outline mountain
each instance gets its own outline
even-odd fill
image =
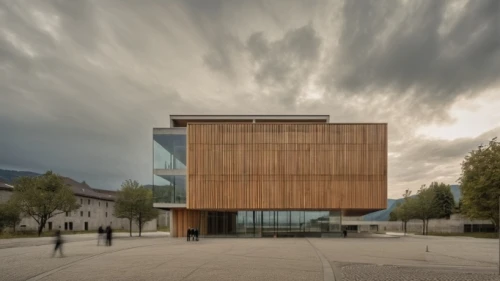
[[[25,176],[30,177],[41,175],[39,174],[34,172],[28,171],[24,171],[6,170],[0,169],[0,182],[8,183],[11,184],[16,178]]]
[[[366,221],[388,221],[389,219],[390,214],[396,207],[398,203],[403,202],[404,198],[401,198],[397,199],[388,199],[387,208],[387,209],[371,213],[364,216],[363,215],[363,220]],[[457,205],[461,197],[461,190],[459,185],[452,185],[451,184],[450,189],[454,197],[454,200]]]

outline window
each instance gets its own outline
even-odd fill
[[[99,200],[98,205],[100,208],[100,202]]]
[[[91,212],[89,210],[88,212],[88,217],[92,216],[91,215]]]
[[[88,200],[88,205],[92,204],[91,203],[91,200],[89,198]]]
[[[70,212],[66,212],[65,214],[67,218],[68,217],[70,216]]]
[[[83,216],[83,211],[80,211],[80,214],[82,218]]]
[[[108,206],[108,202],[106,202],[106,209]]]
[[[108,217],[108,213],[106,211],[105,216],[106,217]]]
[[[81,197],[80,201],[80,205],[83,205],[83,199]]]

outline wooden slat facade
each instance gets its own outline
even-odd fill
[[[261,123],[225,123],[213,124],[189,123],[187,129],[187,208],[202,210],[307,210],[358,209],[377,210],[386,208],[387,200],[387,124],[317,124]]]
[[[174,223],[174,231],[170,234],[174,237],[186,237],[188,227],[198,228],[200,231],[200,235],[206,235],[207,223],[206,212],[204,212],[197,210],[175,209],[171,211],[173,216],[172,218]]]

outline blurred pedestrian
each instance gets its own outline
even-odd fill
[[[101,241],[105,240],[104,239],[104,230],[102,226],[99,226],[98,231],[98,240],[97,245],[99,246]]]
[[[63,241],[60,229],[61,228],[59,225],[59,229],[55,231],[55,246],[52,257],[54,257],[57,251],[58,249],[61,257],[63,257],[62,247]]]
[[[106,246],[111,246],[112,244],[112,230],[111,225],[108,225],[106,228]]]
[[[194,236],[196,241],[199,241],[198,237],[199,235],[199,231],[196,227],[194,230]]]
[[[192,229],[190,226],[187,230],[187,241],[191,241],[190,240],[192,233]]]

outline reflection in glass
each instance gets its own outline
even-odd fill
[[[226,212],[207,211],[207,235],[255,237],[270,236],[278,235],[279,236],[299,236],[314,235],[319,236],[323,233],[340,233],[340,211],[248,211]]]
[[[186,176],[171,176],[161,175],[163,176],[153,175],[153,193],[156,203],[186,203]]]
[[[186,135],[178,135],[158,134],[154,134],[153,139],[154,169],[186,169]]]

